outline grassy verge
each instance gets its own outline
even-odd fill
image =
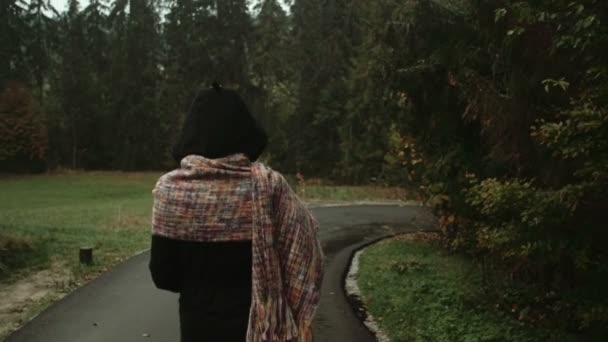
[[[320,185],[301,185],[297,187],[298,195],[308,200],[335,201],[363,201],[386,200],[403,200],[407,198],[407,194],[405,190],[394,187],[368,186],[342,186]]]
[[[151,190],[160,174],[150,173],[94,172],[0,178],[0,292],[4,294],[0,300],[0,340],[10,332],[69,291],[137,252],[148,247],[150,238],[150,220],[152,201]],[[80,266],[78,259],[80,246],[93,246],[95,262],[93,266]]]
[[[159,174],[153,173],[113,173],[85,173],[15,177],[0,180],[0,188],[3,194],[0,199],[0,279],[5,282],[18,277],[25,271],[47,268],[52,262],[59,262],[71,268],[77,276],[96,272],[131,255],[136,251],[147,247],[149,240],[149,226],[152,201],[151,190]],[[95,266],[82,268],[78,263],[78,248],[82,246],[91,246],[95,248]]]
[[[493,304],[484,300],[479,270],[468,260],[457,256],[446,254],[431,242],[408,238],[403,238],[381,242],[367,249],[360,259],[359,285],[365,302],[371,314],[378,320],[381,327],[393,341],[549,341],[554,340],[567,341],[563,337],[557,338],[550,332],[525,326],[504,313],[495,309]]]
[[[297,193],[302,198],[313,201],[326,201],[330,202],[337,201],[383,201],[406,200],[416,200],[414,193],[402,188],[379,185],[339,185],[332,182],[320,179],[308,179],[300,178],[294,175],[284,175],[287,181]]]

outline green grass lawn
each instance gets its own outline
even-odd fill
[[[0,178],[0,277],[4,281],[20,276],[23,271],[44,268],[54,262],[59,262],[71,268],[75,274],[95,272],[119,261],[148,246],[149,242],[150,222],[152,200],[151,191],[160,173],[139,173],[98,172]],[[92,267],[80,267],[78,263],[78,249],[82,246],[93,246],[96,264]]]
[[[369,248],[361,256],[358,283],[369,311],[377,320],[384,331],[388,334],[392,341],[468,341],[568,341],[564,338],[551,337],[548,332],[523,326],[515,319],[494,309],[492,304],[484,302],[481,287],[479,270],[468,260],[457,256],[445,254],[439,247],[427,242],[409,239],[398,239],[381,242]]]

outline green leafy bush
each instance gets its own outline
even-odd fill
[[[487,295],[497,299],[505,310],[529,324],[565,328],[586,337],[606,336],[608,299],[599,290],[608,286],[608,234],[605,228],[608,217],[608,27],[608,3],[590,0],[568,1],[484,1],[456,2],[428,1],[408,1],[402,4],[384,1],[377,5],[393,16],[376,35],[386,32],[401,39],[384,39],[376,43],[374,54],[382,54],[384,76],[381,81],[390,97],[382,100],[382,108],[393,106],[397,112],[386,140],[385,173],[393,181],[421,189],[438,218],[444,245],[451,251],[467,254],[479,260]],[[422,161],[413,166],[412,145]]]

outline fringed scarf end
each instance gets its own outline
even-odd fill
[[[261,334],[262,341],[277,342],[297,341],[299,334],[299,328],[294,319],[289,306],[284,304],[283,300],[280,296],[278,299],[268,300],[264,305],[260,307],[258,312],[259,317],[262,321],[260,325],[263,327]]]

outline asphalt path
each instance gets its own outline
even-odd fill
[[[20,329],[7,338],[6,342],[125,342],[140,341],[179,342],[177,295],[156,289],[153,284],[148,271],[149,253],[145,252],[130,259],[54,304]],[[326,270],[322,290],[321,301],[314,324],[315,342],[370,342],[375,340],[354,313],[344,293],[343,286],[344,277],[353,252],[362,246],[380,238],[397,233],[429,229],[432,225],[432,217],[425,208],[413,206],[406,207],[392,206],[362,205],[364,206],[320,207],[311,209],[320,224],[320,235],[326,257]]]

